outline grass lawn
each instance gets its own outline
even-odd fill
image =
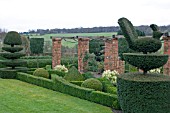
[[[50,90],[37,86],[23,82],[17,80],[9,79],[0,79],[0,113],[48,113],[112,113],[112,112],[111,108],[107,107],[97,104],[84,100],[74,97],[64,94]]]

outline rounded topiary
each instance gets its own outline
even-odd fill
[[[39,68],[35,70],[33,74],[35,76],[47,78],[49,78],[49,74],[48,71],[43,68]]]
[[[83,87],[94,89],[100,91],[102,91],[103,87],[102,83],[98,80],[94,78],[91,78],[86,80],[80,85]]]
[[[126,74],[118,75],[117,83],[119,102],[120,104],[123,112],[126,113],[169,113],[170,111],[170,76],[166,76],[161,74],[157,74],[149,73],[145,75],[144,75],[141,73],[124,73]]]
[[[18,32],[14,31],[9,31],[11,32],[8,32],[4,40],[4,44],[11,45],[21,45],[22,43],[22,41]]]

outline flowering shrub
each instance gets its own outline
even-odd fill
[[[66,72],[67,74],[68,70],[64,65],[56,65],[54,68],[54,70],[57,70],[62,72]]]
[[[148,72],[152,73],[161,73],[161,69],[159,68],[155,68],[157,69],[153,69]]]
[[[102,77],[104,77],[111,81],[111,83],[115,84],[117,79],[117,75],[119,75],[119,74],[116,70],[110,71],[111,70],[107,70],[103,72]]]

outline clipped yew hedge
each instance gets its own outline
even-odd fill
[[[170,76],[166,76],[161,74],[151,74],[151,73],[144,75],[141,73],[128,73],[120,75],[119,74],[117,81],[118,92],[119,100],[121,107],[124,113],[169,113],[170,111]]]

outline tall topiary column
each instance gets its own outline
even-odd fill
[[[4,52],[0,53],[1,56],[5,58],[5,60],[0,61],[1,63],[7,67],[8,68],[2,68],[0,71],[0,77],[7,78],[9,77],[6,77],[11,75],[7,72],[10,71],[10,73],[12,69],[14,71],[19,70],[20,71],[27,70],[26,68],[22,68],[19,66],[22,66],[26,64],[26,61],[24,61],[20,59],[19,58],[23,56],[25,56],[25,54],[24,53],[20,53],[20,51],[24,48],[20,46],[22,43],[22,41],[20,37],[19,33],[18,33],[14,31],[9,31],[11,32],[8,32],[5,38],[3,43],[4,43],[5,46],[1,48],[6,52]],[[11,76],[13,76],[12,74]],[[7,74],[4,74],[5,73]]]
[[[135,53],[123,53],[123,57],[125,61],[126,61],[130,64],[144,71],[143,72],[142,74],[141,72],[135,73],[128,73],[119,75],[117,80],[118,92],[119,101],[122,109],[124,113],[170,113],[170,77],[161,74],[151,73],[148,72],[149,70],[161,67],[162,66],[166,63],[168,59],[168,55],[163,55],[154,53],[156,52],[160,49],[162,45],[160,40],[158,39],[164,34],[160,32],[158,26],[154,24],[150,25],[150,26],[153,31],[153,36],[149,38],[150,37],[145,37],[139,38],[134,27],[130,21],[128,19],[124,18],[119,18],[118,22],[128,44],[129,48],[135,51]]]

